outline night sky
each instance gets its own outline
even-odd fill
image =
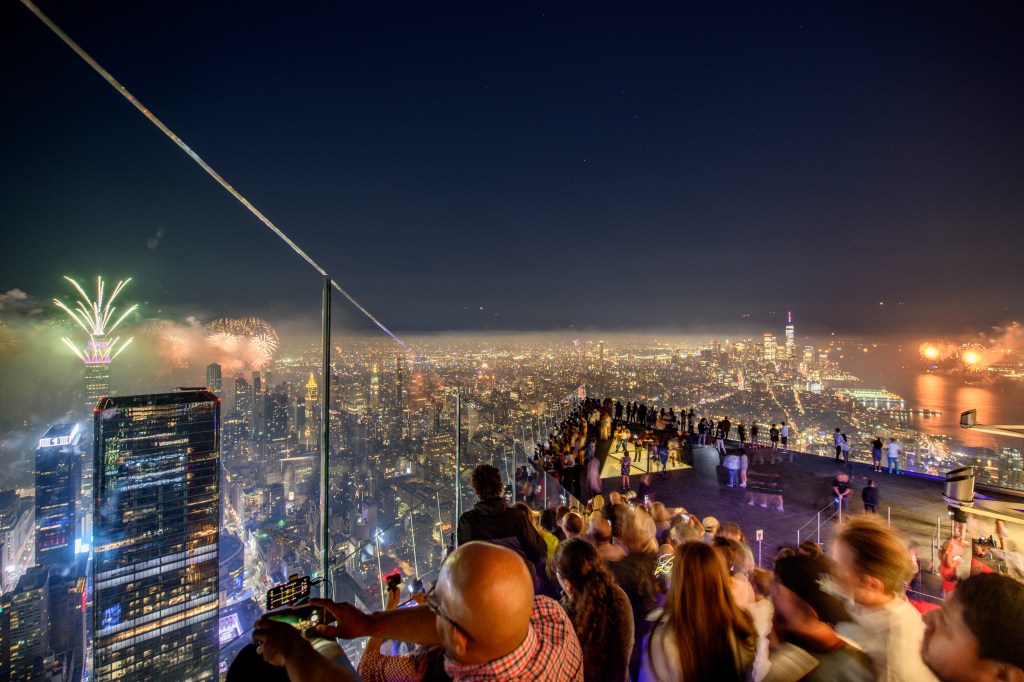
[[[288,233],[369,309],[397,331],[602,329],[780,329],[788,309],[804,330],[862,333],[975,330],[1024,317],[1020,265],[1024,236],[1024,11],[1017,1],[936,3],[394,3],[132,2],[48,0],[40,7],[221,174]],[[129,291],[146,316],[318,315],[319,277],[16,1],[0,4],[2,259],[0,291],[18,289],[39,302],[70,294],[60,275],[136,277]]]

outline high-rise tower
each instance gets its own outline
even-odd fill
[[[87,410],[91,410],[100,398],[110,394],[110,363],[132,342],[131,337],[121,342],[120,336],[111,340],[109,336],[130,313],[137,309],[137,305],[132,305],[115,319],[116,308],[113,304],[118,295],[131,278],[118,282],[108,298],[104,301],[104,281],[97,277],[97,296],[92,301],[78,282],[68,277],[64,278],[75,287],[80,297],[73,309],[58,299],[54,299],[54,303],[71,317],[89,336],[83,349],[65,337],[61,339],[85,365],[85,392],[84,401]]]
[[[206,367],[206,386],[210,391],[219,396],[222,394],[222,368],[220,364],[216,363],[212,363]]]
[[[777,341],[775,335],[768,332],[764,332],[763,349],[763,361],[775,363],[777,355]]]
[[[39,442],[36,452],[35,477],[35,521],[36,563],[49,569],[52,575],[70,577],[74,563],[77,503],[79,495],[81,460],[79,448],[81,434],[79,424],[52,425]]]
[[[207,390],[104,399],[95,412],[95,504],[93,580],[93,669],[96,680],[131,679],[214,681],[218,676],[219,399]]]
[[[785,351],[787,359],[795,359],[796,357],[795,330],[792,319],[792,312],[787,312],[787,324],[785,328]]]

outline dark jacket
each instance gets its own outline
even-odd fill
[[[877,506],[879,503],[879,492],[877,487],[865,487],[862,492],[862,499],[864,504]]]
[[[521,513],[507,506],[503,498],[477,502],[473,509],[465,512],[460,517],[457,530],[458,545],[477,540],[485,541],[512,549],[526,558],[529,563],[534,565],[547,559],[547,546],[540,534]]]

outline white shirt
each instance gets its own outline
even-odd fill
[[[782,426],[780,434],[782,438],[788,438],[790,434],[790,430],[788,426]]]
[[[878,682],[938,682],[936,678],[923,662],[921,651],[925,627],[921,614],[905,599],[898,597],[879,607],[851,606],[850,611],[855,623],[840,623],[836,629],[839,634],[850,638],[859,645],[872,662]]]
[[[900,445],[896,442],[889,442],[887,445],[887,452],[889,458],[897,458],[899,454],[900,450]]]

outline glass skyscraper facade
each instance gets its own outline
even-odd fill
[[[79,495],[81,460],[79,445],[81,434],[79,424],[58,424],[50,427],[38,443],[35,462],[35,520],[36,563],[49,569],[54,576],[69,576],[75,559],[76,517]]]
[[[95,500],[93,582],[93,670],[96,680],[215,680],[218,673],[219,399],[207,390],[190,390],[163,394],[110,398],[101,402],[95,413]]]

